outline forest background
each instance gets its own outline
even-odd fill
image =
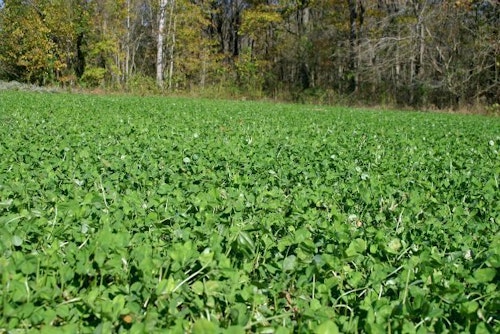
[[[0,0],[0,80],[77,88],[114,90],[141,94],[158,93],[192,93],[205,96],[263,98],[319,103],[385,105],[433,109],[480,109],[495,112],[500,111],[500,0],[463,0],[451,1],[427,0],[241,0]]]

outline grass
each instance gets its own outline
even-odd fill
[[[396,112],[241,101],[237,102],[179,98],[98,96],[3,91],[0,95],[0,248],[1,303],[0,332],[159,332],[225,333],[446,332],[495,332],[499,329],[500,201],[500,119],[479,116]]]

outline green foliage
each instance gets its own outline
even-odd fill
[[[280,14],[275,10],[274,6],[263,6],[262,5],[250,9],[243,12],[241,29],[240,30],[242,34],[247,35],[253,39],[253,40],[260,41],[262,37],[267,33],[268,29],[272,28],[276,24],[281,22],[282,18]]]
[[[2,42],[0,46],[0,61],[6,69],[7,78],[12,79],[16,79],[20,78],[28,82],[45,83],[54,69],[55,59],[53,52],[55,47],[54,43],[50,38],[50,30],[43,20],[33,8],[24,8],[21,6],[10,5],[10,4],[0,11],[0,21],[2,24],[0,31],[0,38]]]
[[[84,73],[81,79],[82,83],[87,87],[96,87],[100,86],[104,84],[105,78],[107,71],[105,68],[95,67],[88,67],[90,68],[86,68]]]
[[[134,74],[129,77],[127,81],[127,90],[135,94],[144,95],[152,94],[156,93],[160,93],[160,92],[155,80],[151,77],[146,76],[141,74]]]
[[[261,94],[264,82],[264,76],[262,75],[261,64],[262,62],[252,58],[251,52],[248,48],[240,55],[235,63],[235,67],[236,71],[237,79],[236,85],[247,94],[251,96],[255,96]]]
[[[491,105],[486,107],[486,110],[487,114],[492,115],[499,116],[500,114],[500,103],[495,103]]]
[[[233,333],[257,332],[266,333],[451,332],[497,332],[499,327],[500,207],[500,154],[499,119],[439,114],[382,112],[289,105],[226,101],[1,92],[0,105],[0,258],[0,328],[8,332],[30,332]]]
[[[77,55],[77,35],[85,32],[88,27],[87,23],[88,13],[81,5],[72,0],[57,0],[55,1],[7,1],[0,10],[0,38],[3,42],[0,46],[0,61],[5,73],[2,79],[13,79],[40,84],[69,83],[74,80],[74,67],[78,62]]]

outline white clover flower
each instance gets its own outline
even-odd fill
[[[80,186],[80,187],[84,185],[85,182],[82,180],[76,179],[76,178],[73,180],[76,185]]]
[[[81,226],[81,233],[86,234],[87,234],[87,233],[89,230],[89,225],[85,223],[84,222]]]
[[[472,260],[472,252],[471,250],[467,250],[464,254],[464,258],[467,260]]]

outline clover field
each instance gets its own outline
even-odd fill
[[[500,186],[500,119],[480,116],[357,110],[343,108],[178,98],[97,96],[0,91],[0,333],[164,333],[395,333],[462,332],[491,333],[500,331]]]

